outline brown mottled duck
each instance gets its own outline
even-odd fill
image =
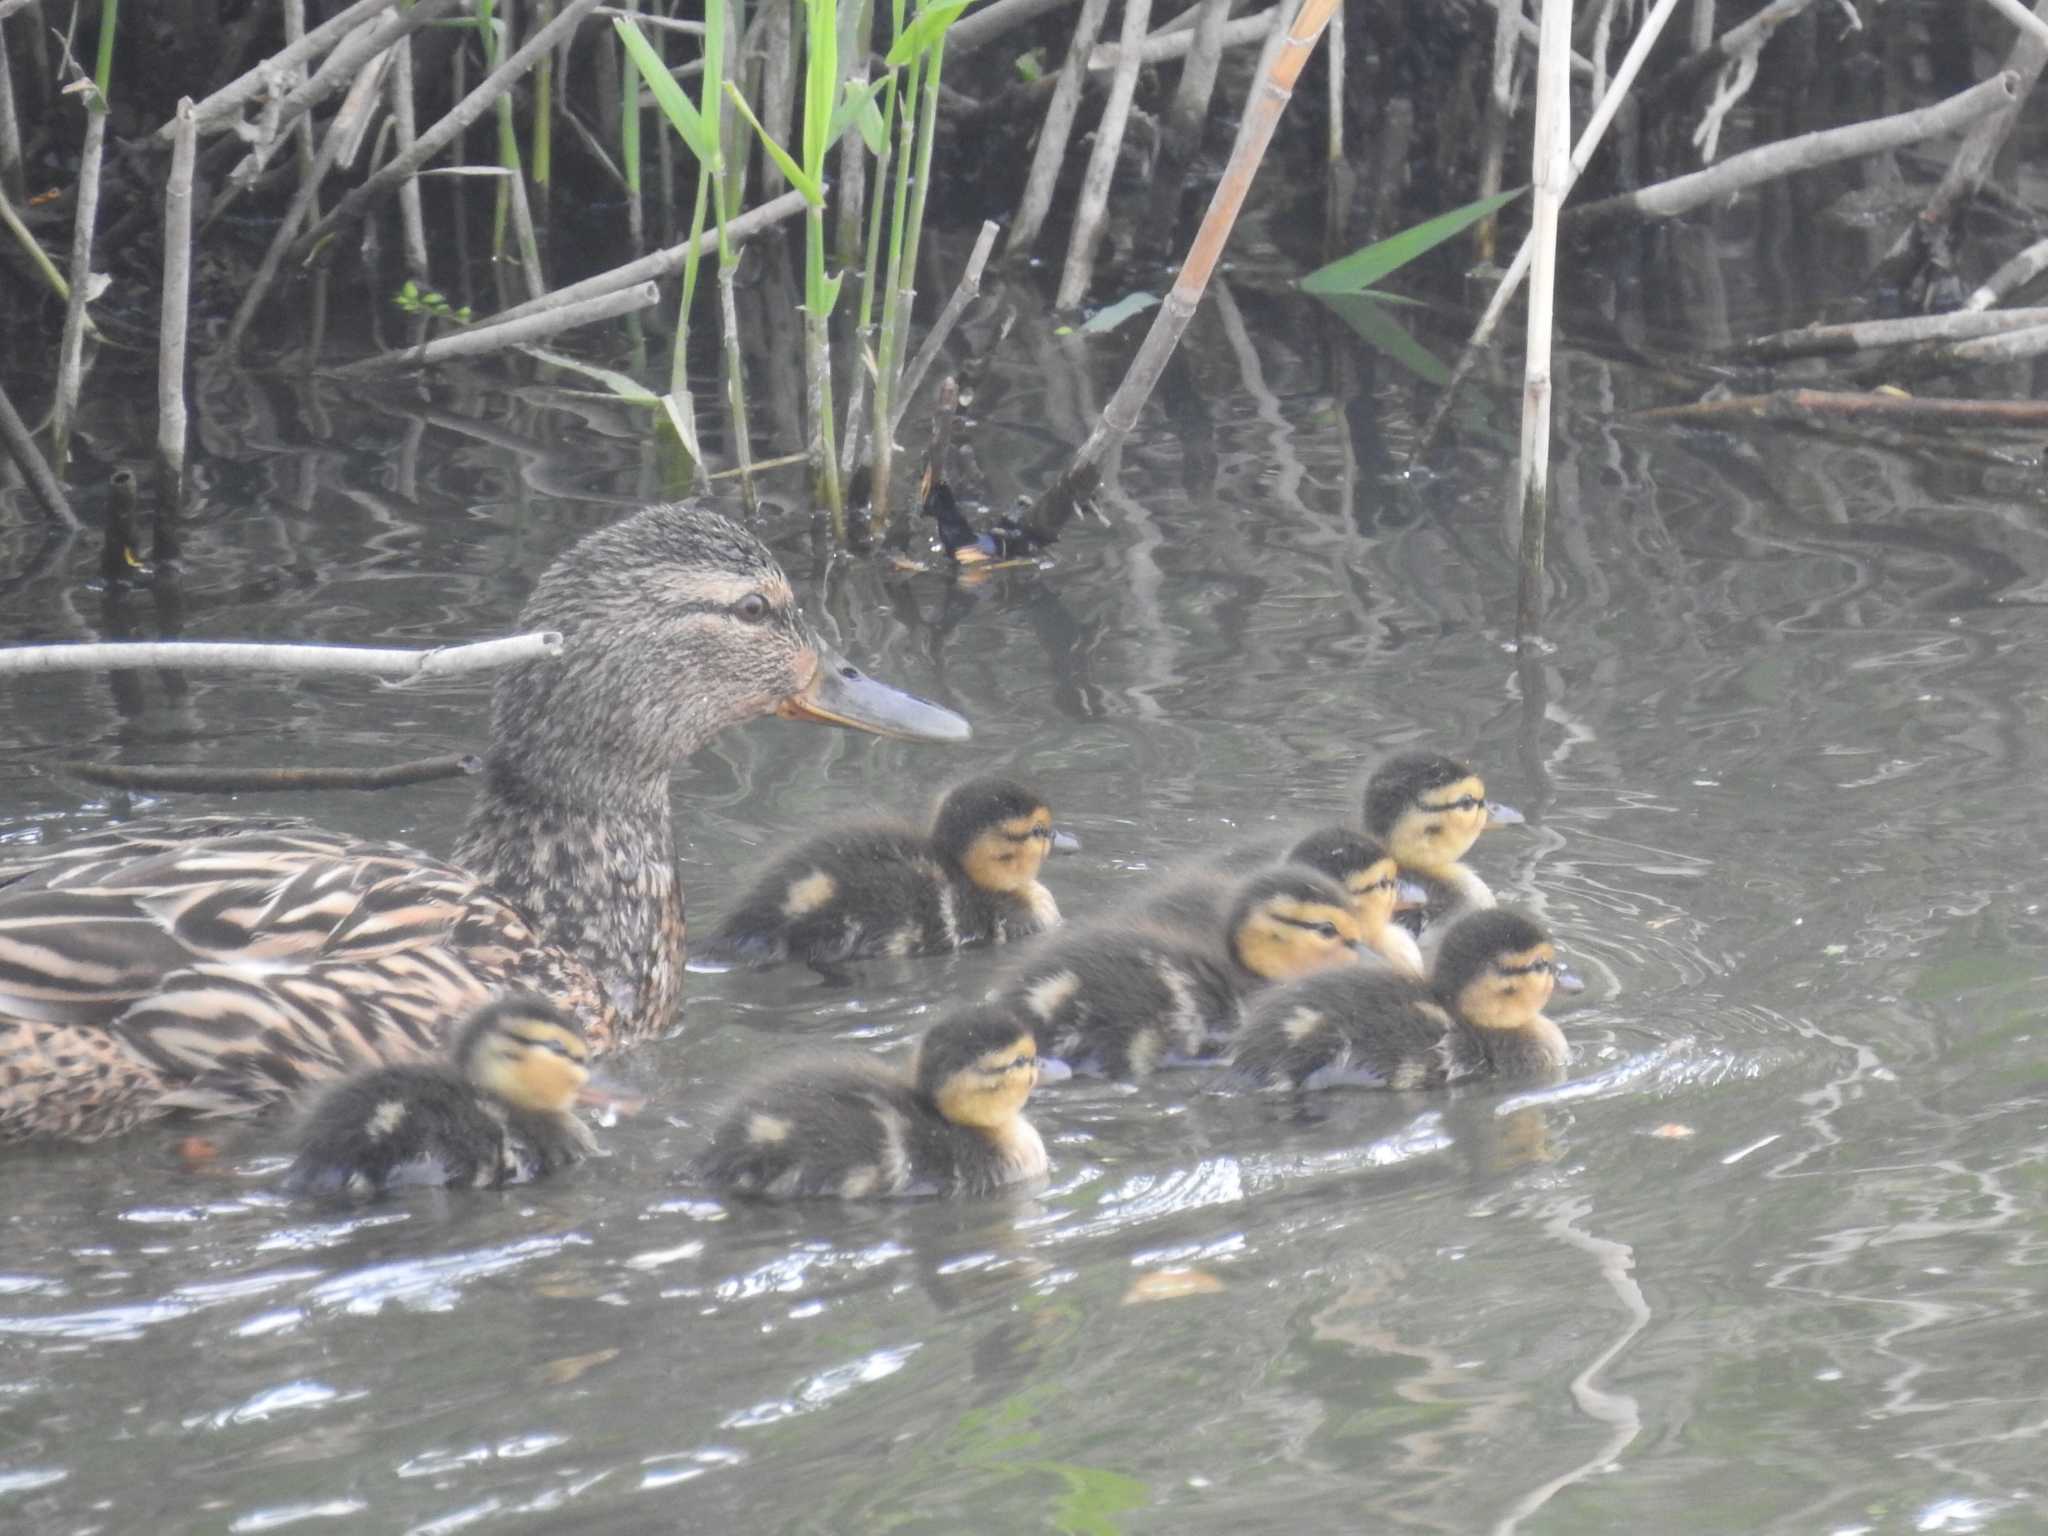
[[[228,817],[136,823],[0,862],[0,1142],[36,1137],[94,1140],[176,1112],[243,1114],[364,1065],[442,1052],[451,1023],[504,990],[532,991],[573,1013],[593,1053],[657,1034],[676,1017],[686,951],[671,824],[669,771],[727,726],[768,713],[926,741],[966,739],[966,721],[867,678],[827,647],[803,620],[785,574],[757,538],[714,511],[669,504],[650,508],[582,539],[544,573],[521,615],[524,628],[562,631],[564,656],[511,666],[495,682],[493,726],[475,805],[450,860],[281,819],[245,824]]]

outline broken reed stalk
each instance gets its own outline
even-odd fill
[[[1734,355],[1753,361],[1776,361],[1813,356],[1834,356],[1939,341],[1967,340],[2048,324],[2048,306],[2003,311],[1971,309],[1930,316],[1809,326],[1754,338],[1733,348]]]
[[[169,765],[126,765],[76,762],[66,765],[66,771],[87,782],[108,787],[149,791],[228,793],[316,790],[370,790],[407,786],[481,773],[482,759],[474,755],[449,754],[367,768],[298,768],[246,769]]]
[[[1137,46],[1149,21],[1151,0],[1124,0],[1120,57],[1084,176],[1065,261],[1055,299],[1055,308],[1065,310],[1078,306],[1086,295],[1092,281],[1095,256],[1104,234],[1108,197],[1140,69]]]
[[[61,486],[36,446],[32,435],[4,390],[0,387],[0,443],[17,464],[35,500],[51,520],[70,531],[78,531],[83,525],[70,507]]]
[[[71,429],[82,385],[82,349],[85,324],[85,307],[93,292],[91,261],[108,106],[103,92],[96,84],[86,95],[86,126],[81,155],[70,264],[70,292],[63,325],[51,432],[53,469],[62,476],[68,463]],[[108,50],[111,46],[112,14],[103,14],[101,25],[108,30]],[[118,0],[105,0],[110,12]]]
[[[557,303],[553,294],[516,320],[501,321],[488,326],[474,326],[415,347],[362,359],[330,371],[335,378],[350,378],[435,364],[452,358],[483,355],[516,346],[572,328],[608,320],[652,306],[660,301],[659,285],[651,282],[574,303]]]
[[[403,178],[398,191],[406,272],[423,290],[431,287],[431,266],[425,237],[421,191],[417,174]],[[409,36],[395,45],[391,72],[389,76],[392,118],[395,128],[396,153],[402,156],[410,151],[416,140],[416,123],[413,91],[412,40]]]
[[[961,279],[903,375],[891,421],[891,436],[898,429],[925,375],[942,350],[946,341],[969,303],[979,295],[982,275],[998,232],[995,221],[985,221],[967,262]]]
[[[2041,271],[2048,268],[2048,239],[2027,247],[2010,258],[1968,296],[1962,307],[1964,311],[1989,311],[2009,295],[2033,280]]]
[[[1043,119],[1034,158],[1005,249],[1013,257],[1028,251],[1037,239],[1049,211],[1085,83],[1088,57],[1106,16],[1108,0],[1083,0],[1081,13],[1051,101]],[[969,17],[954,27],[955,35],[969,27],[977,18]],[[981,13],[983,19],[1001,6],[997,6]]]
[[[267,58],[195,105],[195,123],[201,133],[219,130],[238,118],[243,105],[265,93],[278,72],[290,70],[327,51],[361,24],[392,8],[398,0],[359,0],[278,53]],[[169,143],[177,128],[174,119],[157,130],[157,138]]]
[[[529,660],[560,657],[564,643],[560,631],[537,631],[499,639],[420,650],[308,644],[280,644],[196,641],[87,643],[0,648],[0,676],[155,667],[302,675],[348,674],[393,677],[406,681],[434,679],[491,669]]]
[[[1477,193],[1482,200],[1498,194],[1503,188],[1507,136],[1515,105],[1514,67],[1519,51],[1516,22],[1520,13],[1520,0],[1495,0],[1496,18],[1490,80],[1485,113]],[[1475,231],[1474,244],[1480,262],[1490,264],[1495,260],[1499,233],[1499,216],[1497,211],[1481,220]]]
[[[529,36],[523,44],[461,101],[416,140],[410,152],[397,155],[357,187],[292,246],[292,257],[302,260],[341,232],[362,220],[391,188],[413,174],[496,104],[550,47],[573,30],[596,6],[599,0],[571,0],[555,19]]]
[[[1532,158],[1534,201],[1530,241],[1533,247],[1528,306],[1523,399],[1516,499],[1520,509],[1519,568],[1516,629],[1518,644],[1538,641],[1544,606],[1544,564],[1549,488],[1548,461],[1553,395],[1551,357],[1558,232],[1562,205],[1573,181],[1570,160],[1570,0],[1542,0]]]
[[[159,497],[174,505],[181,499],[187,432],[184,380],[191,265],[193,176],[197,136],[193,101],[188,97],[181,99],[176,110],[171,165],[166,184],[164,250],[158,382],[157,488]]]
[[[1195,311],[1216,266],[1301,71],[1339,0],[1305,0],[1250,93],[1233,150],[1179,273],[1118,388],[1103,409],[1100,421],[1054,485],[1034,505],[1030,520],[1037,532],[1054,534],[1099,478],[1099,462],[1112,446],[1129,434]]]
[[[0,24],[0,196],[25,203],[28,197],[21,137],[15,102],[5,27]]]
[[[2048,401],[1923,398],[1897,394],[1794,389],[1763,395],[1732,397],[1636,411],[1631,419],[1725,426],[1749,423],[1810,423],[1820,421],[1871,419],[1891,423],[1936,425],[1945,429],[2007,427],[2038,431],[2048,426]]]

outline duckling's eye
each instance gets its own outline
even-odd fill
[[[1315,930],[1320,936],[1326,939],[1335,939],[1340,935],[1337,927],[1332,923],[1325,921],[1316,925]]]
[[[760,624],[768,618],[772,611],[772,606],[765,595],[755,592],[747,595],[734,605],[734,613],[744,622],[750,624]]]

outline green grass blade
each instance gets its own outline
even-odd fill
[[[760,123],[735,84],[727,81],[725,91],[757,135],[765,150],[774,160],[792,186],[801,193],[809,207],[821,207],[824,201],[822,181],[807,174],[783,148],[776,143]]]
[[[1368,294],[1318,295],[1319,300],[1338,314],[1360,338],[1430,384],[1440,388],[1449,385],[1450,372],[1446,365],[1412,338],[1376,296]]]
[[[715,146],[702,116],[665,67],[659,55],[630,18],[614,17],[614,26],[639,69],[657,103],[700,163],[711,164],[715,156]]]
[[[1388,274],[1403,267],[1521,195],[1527,188],[1517,188],[1484,198],[1431,219],[1364,248],[1323,267],[1301,279],[1298,286],[1304,291],[1319,296],[1359,293]]]
[[[893,67],[901,67],[933,47],[942,35],[967,8],[971,0],[947,0],[947,3],[927,7],[919,12],[915,19],[899,33],[887,56],[887,63]]]

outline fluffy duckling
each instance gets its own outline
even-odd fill
[[[1231,1054],[1232,1079],[1243,1086],[1302,1090],[1341,1086],[1428,1090],[1482,1076],[1547,1077],[1560,1071],[1569,1056],[1563,1034],[1542,1011],[1556,988],[1577,992],[1582,983],[1557,960],[1551,939],[1538,924],[1511,909],[1492,908],[1460,918],[1446,934],[1430,980],[1355,971],[1312,976],[1264,995],[1251,1010]]]
[[[1375,770],[1365,788],[1363,811],[1364,829],[1394,855],[1402,874],[1423,887],[1423,903],[1402,914],[1423,937],[1424,951],[1434,947],[1435,935],[1459,915],[1497,905],[1491,889],[1462,861],[1484,829],[1523,822],[1521,812],[1487,798],[1483,780],[1469,764],[1433,753],[1413,752],[1390,757]]]
[[[1395,857],[1376,840],[1346,827],[1332,825],[1315,829],[1298,840],[1285,856],[1286,862],[1317,870],[1345,888],[1358,924],[1368,966],[1413,976],[1423,976],[1425,967],[1414,936],[1394,921],[1397,905],[1404,900],[1415,904],[1427,900],[1427,891],[1419,883],[1403,878]]]
[[[813,838],[775,860],[718,930],[711,949],[715,957],[760,964],[799,959],[828,974],[840,962],[866,956],[928,954],[1029,936],[1060,922],[1058,904],[1037,876],[1058,838],[1044,797],[1010,780],[983,777],[961,785],[941,799],[928,835],[893,823],[862,826]]]
[[[723,1116],[695,1167],[696,1177],[728,1194],[763,1199],[882,1197],[939,1194],[979,1196],[1046,1173],[1048,1163],[1043,1141],[1022,1112],[1040,1070],[1034,1033],[1013,1009],[982,1005],[945,1019],[926,1033],[907,1072],[869,1057],[802,1063],[784,1069],[747,1090]]]
[[[603,1091],[590,1089],[585,1034],[573,1016],[534,994],[504,997],[475,1010],[455,1035],[449,1059],[380,1066],[339,1081],[320,1096],[303,1120],[299,1153],[285,1178],[295,1193],[375,1195],[401,1185],[496,1187],[537,1179],[582,1159],[596,1145],[590,1130],[571,1110],[578,1097],[603,1098]]]
[[[1077,1071],[1124,1080],[1141,1079],[1162,1065],[1192,1062],[1221,1054],[1239,1023],[1243,998],[1265,984],[1359,961],[1360,927],[1346,892],[1329,878],[1302,866],[1281,866],[1241,881],[1223,922],[1205,932],[1154,921],[1103,923],[1065,933],[1033,951],[999,987],[999,994],[1022,1008],[1051,1057]]]

